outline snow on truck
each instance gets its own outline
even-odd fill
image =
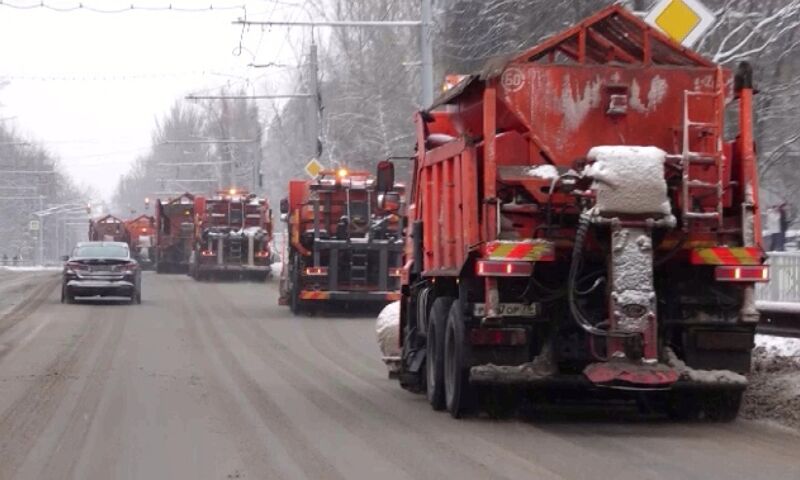
[[[292,312],[297,313],[309,307],[329,302],[359,302],[386,303],[399,299],[399,280],[403,246],[402,233],[402,185],[394,183],[378,196],[375,187],[375,176],[365,172],[351,172],[343,168],[337,170],[324,170],[313,180],[292,180],[289,184],[288,197],[281,201],[281,214],[288,227],[287,249],[281,275],[279,304],[290,306]]]
[[[480,406],[478,401],[508,390],[499,386],[535,388],[572,385],[592,391],[637,391],[676,416],[706,415],[723,421],[736,417],[750,364],[757,316],[753,299],[754,283],[769,279],[761,244],[752,114],[753,89],[751,69],[742,64],[735,74],[680,46],[621,7],[612,6],[522,54],[491,63],[481,74],[469,76],[416,117],[417,153],[410,192],[399,323],[401,348],[397,376],[403,388],[426,393],[431,406],[458,417]],[[378,164],[378,192],[391,189],[394,173],[391,162]]]
[[[166,201],[157,200],[155,212],[155,261],[157,273],[188,273],[189,259],[191,255],[194,236],[194,195],[186,193],[180,196]]]
[[[189,264],[189,274],[198,280],[222,276],[233,276],[265,281],[271,273],[272,213],[267,200],[256,195],[234,189],[209,197],[199,196],[194,197],[195,226],[192,251]]]

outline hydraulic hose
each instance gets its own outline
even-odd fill
[[[578,276],[582,267],[584,243],[591,223],[591,219],[589,213],[583,212],[580,217],[575,239],[573,251],[568,278],[567,294],[570,311],[575,321],[583,330],[592,335],[607,337],[627,338],[633,336],[633,333],[628,333],[616,332],[604,330],[593,325],[585,316],[578,305],[576,296],[578,292],[577,284]]]

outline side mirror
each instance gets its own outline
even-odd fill
[[[394,188],[394,164],[390,161],[387,160],[379,162],[377,166],[376,182],[377,192],[388,192]]]
[[[288,214],[289,212],[289,203],[287,198],[284,198],[280,200],[280,206],[279,206],[281,215],[282,214]]]
[[[400,209],[401,200],[399,192],[393,191],[387,191],[387,192],[379,194],[377,198],[378,205],[380,209],[388,212],[395,213]]]
[[[68,255],[64,255],[62,256],[61,257],[61,261],[66,262],[69,260],[70,256]]]

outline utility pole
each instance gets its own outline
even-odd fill
[[[312,157],[318,159],[321,155],[320,123],[321,107],[321,93],[319,89],[318,64],[318,59],[317,46],[314,40],[312,31],[312,42],[310,46],[309,59],[309,90],[313,97],[312,108],[313,109],[311,121],[311,137],[312,143],[311,147]]]
[[[421,13],[422,21],[420,27],[421,69],[421,86],[422,90],[421,97],[421,104],[424,109],[432,105],[434,98],[434,91],[433,80],[434,76],[433,69],[433,43],[431,27],[432,21],[432,0],[422,0],[421,7]]]

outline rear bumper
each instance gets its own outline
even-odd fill
[[[133,295],[136,290],[135,284],[131,282],[122,280],[71,280],[67,282],[66,287],[69,293],[75,296],[122,296],[129,297]]]
[[[375,302],[392,302],[400,299],[400,292],[391,291],[391,292],[382,291],[372,292],[350,291],[331,291],[309,290],[302,290],[299,294],[299,299],[303,300],[340,301],[352,301]]]
[[[260,272],[267,273],[271,271],[271,267],[268,265],[254,265],[220,264],[199,264],[197,268],[198,272],[229,272],[233,273],[240,272]]]

